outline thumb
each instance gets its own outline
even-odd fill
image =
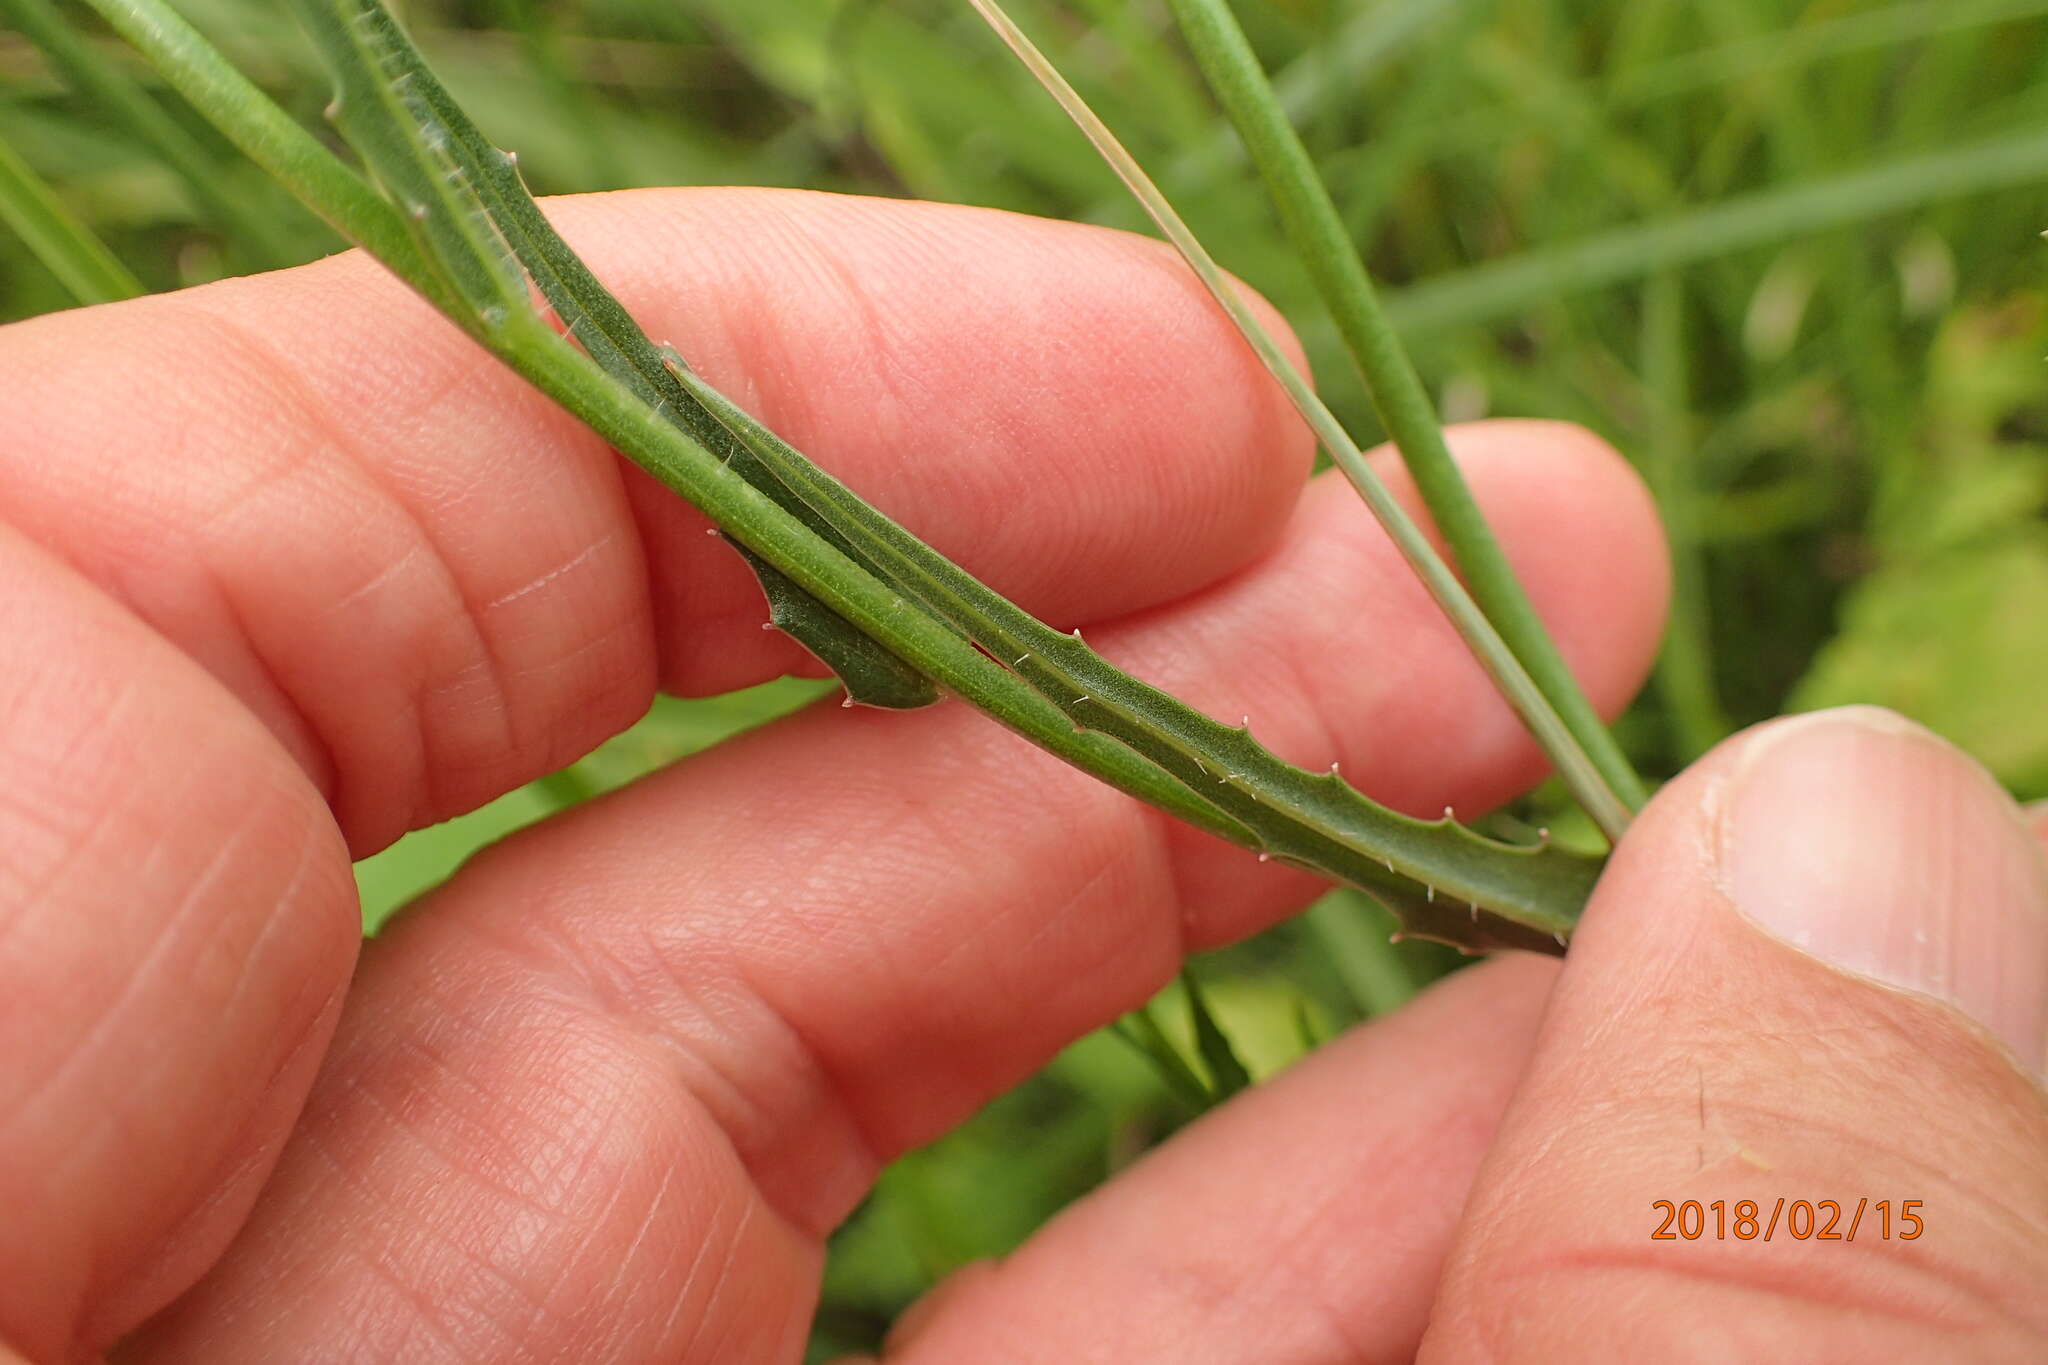
[[[1939,739],[1886,711],[1856,707],[1775,722],[1730,740],[1662,792],[1622,843],[1574,941],[1527,1072],[1471,1194],[1421,1353],[1424,1361],[1683,1360],[2045,1360],[2048,1352],[2048,1100],[2038,1080],[2048,1049],[2048,859],[2009,798],[1979,767]]]

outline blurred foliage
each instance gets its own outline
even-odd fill
[[[1792,708],[1866,699],[1898,707],[1960,740],[2024,796],[2048,796],[2048,299],[2039,288],[2048,134],[2048,0],[1726,0],[1700,5],[1584,0],[1278,0],[1239,7],[1451,417],[1534,415],[1584,422],[1641,462],[1668,516],[1685,590],[1660,678],[1621,727],[1647,771],[1669,774],[1724,729]],[[745,183],[940,198],[1136,228],[1139,220],[1109,176],[960,3],[934,0],[419,0],[402,7],[452,86],[543,192],[698,183]],[[1125,1038],[1088,1038],[958,1133],[896,1165],[836,1240],[819,1321],[819,1351],[870,1346],[892,1315],[949,1268],[1009,1249],[1055,1209],[1190,1117],[1197,1104]],[[240,162],[130,55],[86,24],[91,42],[169,117],[171,134],[115,117],[20,36],[0,30],[0,140],[150,288],[165,289],[334,250],[335,239]],[[1019,1],[1017,15],[1148,164],[1219,257],[1293,317],[1334,405],[1363,434],[1375,429],[1359,387],[1156,0]],[[1329,1032],[1395,1003],[1447,967],[1425,944],[1389,948],[1373,907],[1338,896],[1305,918],[1199,964],[1207,1006],[1255,1078]],[[642,725],[568,771],[452,824],[413,836],[362,867],[366,914],[373,919],[503,833],[804,701],[816,687],[788,683],[714,702],[661,702]],[[264,0],[180,0],[182,8],[311,125],[328,94],[299,33]],[[17,239],[0,231],[0,319],[68,306],[65,288]],[[1184,997],[1155,1004],[1156,1032],[1198,1079],[1207,1073]],[[1546,791],[1517,813],[1566,834],[1573,822]],[[166,139],[187,144],[183,174],[159,153]]]

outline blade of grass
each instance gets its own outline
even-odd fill
[[[271,216],[225,188],[219,161],[161,108],[145,90],[94,50],[48,0],[0,0],[0,14],[6,14],[96,106],[159,156],[180,177],[202,211],[230,233],[233,242],[254,256],[259,264],[272,267],[294,263],[300,255],[288,235],[280,232]]]
[[[1951,31],[2018,20],[2048,14],[2048,0],[1914,0],[1908,3],[1843,15],[1828,21],[1776,28],[1766,36],[1725,43],[1622,70],[1613,82],[1610,98],[1621,106],[1632,106],[1726,84],[1762,72],[1800,66],[1871,49],[1901,45]]]
[[[1691,471],[1683,290],[1676,274],[1665,272],[1653,276],[1645,292],[1643,314],[1643,379],[1649,406],[1650,434],[1643,465],[1665,525],[1673,566],[1673,603],[1655,673],[1657,687],[1667,710],[1681,765],[1688,764],[1730,733],[1732,728],[1720,704],[1712,678],[1709,618],[1697,531],[1698,490]]]
[[[1111,1032],[1130,1046],[1154,1068],[1170,1093],[1197,1114],[1205,1112],[1219,1102],[1208,1085],[1164,1032],[1151,1012],[1149,1004],[1140,1007],[1111,1026]]]
[[[1251,1077],[1228,1035],[1216,1019],[1192,969],[1184,966],[1180,978],[1187,1000],[1191,1027],[1197,1050],[1210,1074],[1212,1092],[1215,1102],[1220,1103],[1251,1086]]]
[[[1930,202],[2048,178],[2048,129],[2030,128],[1819,180],[1756,192],[1546,248],[1538,248],[1423,281],[1393,294],[1386,303],[1390,320],[1408,337],[1499,319],[1533,305],[1749,247],[1856,223]]]
[[[93,304],[137,296],[147,291],[117,257],[65,206],[52,189],[6,141],[0,139],[0,221],[5,221],[80,304]]]
[[[1322,898],[1307,914],[1307,923],[1324,943],[1329,960],[1363,1014],[1369,1018],[1392,1012],[1416,995],[1417,985],[1387,934],[1384,919],[1371,923],[1383,913],[1356,892],[1341,890]]]
[[[1445,442],[1434,406],[1381,304],[1376,288],[1305,146],[1301,142],[1226,0],[1170,0],[1170,7],[1213,92],[1236,127],[1276,206],[1288,239],[1314,281],[1361,376],[1381,420],[1449,547],[1473,599],[1544,696],[1610,791],[1632,811],[1646,798],[1640,780],[1572,675],[1491,531]]]
[[[969,0],[982,17],[1041,82],[1133,192],[1227,314],[1356,489],[1477,658],[1551,758],[1569,788],[1612,842],[1617,841],[1630,820],[1631,806],[1616,793],[1543,692],[1342,427],[1249,308],[1240,294],[1130,154],[1035,46],[993,0]]]

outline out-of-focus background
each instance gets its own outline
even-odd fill
[[[1604,433],[1641,464],[1673,528],[1681,594],[1663,666],[1621,733],[1644,769],[1665,776],[1732,728],[1783,710],[1865,699],[1903,709],[1971,749],[2024,798],[2048,791],[2048,246],[2048,0],[1282,0],[1238,6],[1450,419],[1507,414],[1570,418]],[[456,93],[543,194],[649,185],[762,183],[953,200],[1138,228],[1141,219],[1078,137],[958,0],[417,0],[400,8]],[[0,320],[71,306],[75,295],[30,245],[58,213],[81,224],[151,291],[314,258],[339,243],[231,151],[70,0],[0,0]],[[1119,1030],[1086,1039],[955,1135],[898,1163],[834,1242],[815,1352],[871,1347],[896,1311],[950,1268],[1007,1250],[1053,1211],[1186,1121],[1225,1086],[1195,1045],[1178,987]],[[1361,390],[1158,0],[1017,0],[1013,10],[1151,168],[1222,261],[1283,306],[1308,342],[1325,392],[1362,438],[1377,431]],[[1395,1004],[1449,965],[1427,945],[1388,946],[1375,908],[1335,896],[1298,921],[1196,965],[1206,1000],[1254,1076],[1271,1072],[1321,1037]],[[821,684],[785,682],[710,701],[661,700],[643,723],[583,762],[459,821],[411,836],[359,869],[370,925],[494,837],[821,695]],[[314,126],[327,86],[291,18],[268,0],[179,0],[179,8]],[[1566,826],[1557,798],[1540,792],[1521,814]],[[55,13],[81,37],[50,43],[37,16]]]

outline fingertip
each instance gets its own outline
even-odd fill
[[[1663,634],[1670,595],[1669,549],[1655,500],[1639,472],[1617,448],[1575,423],[1537,419],[1497,419],[1452,427],[1445,433],[1514,569],[1596,708],[1611,718],[1626,706],[1649,671]]]

